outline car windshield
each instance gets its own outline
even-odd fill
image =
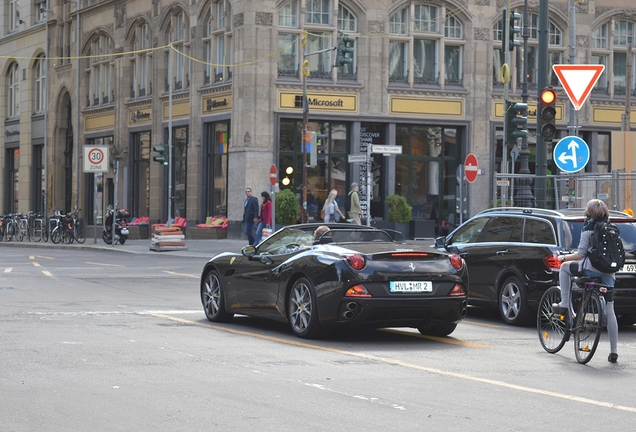
[[[258,254],[278,254],[287,253],[297,249],[302,246],[309,246],[313,244],[313,232],[290,228],[291,229],[284,229],[276,233],[259,245],[258,250]]]
[[[563,248],[567,250],[574,250],[578,248],[583,221],[564,221],[563,232],[564,230],[563,243]],[[636,223],[632,222],[611,221],[616,224],[620,231],[620,235],[623,242],[623,246],[626,252],[632,253],[636,251]]]

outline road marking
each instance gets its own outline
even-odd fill
[[[54,277],[53,276],[49,271],[44,271],[46,270],[42,271],[43,274],[50,277]]]
[[[417,333],[400,330],[390,329],[380,329],[380,331],[397,334],[405,335],[419,338],[426,339],[438,342],[463,346],[474,348],[492,348],[492,346],[480,344],[453,339],[428,335],[424,335]]]
[[[57,258],[46,256],[37,255],[38,258],[42,258],[51,260],[55,260]]]
[[[35,262],[32,262],[33,266],[37,267],[41,267],[39,263]]]
[[[36,258],[32,255],[30,255],[29,258],[30,259],[32,260]]]
[[[169,320],[185,324],[224,331],[230,333],[252,337],[295,346],[357,357],[393,365],[459,379],[487,384],[494,386],[517,390],[521,392],[537,394],[581,403],[596,406],[636,413],[636,407],[624,406],[561,393],[513,384],[502,381],[472,376],[465,374],[403,362],[398,360],[378,356],[322,346],[270,336],[235,329],[222,327],[206,323],[192,321],[170,316],[150,313],[149,315],[157,318]]]
[[[11,272],[13,268],[6,268],[4,271],[4,273],[9,273]]]
[[[164,272],[169,274],[174,275],[182,276],[198,279],[201,277],[199,275],[195,275],[179,273],[174,272],[170,271],[164,270]]]
[[[461,321],[462,324],[466,324],[479,326],[491,328],[499,329],[506,328],[500,325],[490,324],[477,322],[464,319],[464,320]]]
[[[109,264],[101,263],[89,262],[85,262],[85,264],[95,265],[100,266],[120,267],[123,265],[115,264]]]

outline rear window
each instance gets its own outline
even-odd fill
[[[564,221],[563,227],[564,233],[563,239],[564,237],[563,248],[565,249],[572,250],[577,249],[580,239],[580,235],[583,224],[582,220],[574,222],[570,221]],[[630,252],[636,251],[636,223],[632,222],[611,221],[619,228],[621,237],[625,251]]]

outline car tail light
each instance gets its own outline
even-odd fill
[[[561,263],[558,259],[558,255],[557,254],[553,254],[544,258],[544,262],[548,269],[552,271],[556,271],[560,269],[561,265]]]
[[[460,256],[456,254],[453,254],[449,256],[450,264],[451,262],[452,267],[458,270],[462,268],[463,264],[463,260]]]
[[[449,294],[449,296],[453,297],[460,296],[466,296],[467,292],[464,286],[464,285],[457,283],[453,288]]]
[[[365,267],[366,263],[366,260],[364,256],[359,254],[352,254],[348,255],[345,255],[346,258],[349,264],[353,269],[357,270],[361,270]]]
[[[371,295],[366,289],[363,285],[355,285],[348,289],[345,294],[346,297],[372,297]]]
[[[420,252],[395,252],[393,253],[387,254],[388,257],[393,258],[426,258],[431,256],[431,254],[430,253]]]

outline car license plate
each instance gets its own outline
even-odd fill
[[[390,281],[390,292],[432,292],[432,281]]]
[[[624,264],[620,270],[619,271],[619,272],[624,273],[636,273],[636,264]]]

